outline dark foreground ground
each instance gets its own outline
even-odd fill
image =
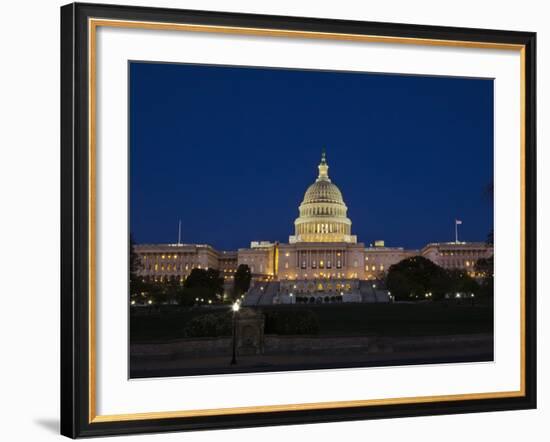
[[[348,367],[362,367],[488,361],[493,361],[493,306],[442,304],[378,304],[304,305],[263,307],[263,311],[290,309],[306,309],[315,313],[319,324],[319,332],[314,336],[266,336],[266,351],[260,355],[238,355],[237,365],[230,365],[231,353],[231,336],[203,339],[217,342],[217,351],[194,351],[201,346],[201,339],[189,340],[184,333],[185,324],[196,316],[215,311],[220,311],[220,307],[206,307],[187,309],[167,308],[163,311],[134,311],[130,317],[130,377],[184,376],[205,374],[280,371]],[[315,347],[308,351],[308,343],[314,343]]]
[[[319,334],[332,336],[339,335],[380,335],[384,336],[415,335],[419,336],[482,333],[493,333],[493,306],[481,305],[432,303],[398,304],[351,304],[271,306],[261,308],[263,312],[289,310],[308,310],[314,312],[319,322]],[[210,307],[187,308],[169,307],[160,312],[154,310],[147,314],[146,308],[140,308],[137,314],[132,313],[130,317],[130,339],[132,343],[169,340],[185,337],[184,330],[186,323],[197,316],[222,310],[230,311],[228,306]]]

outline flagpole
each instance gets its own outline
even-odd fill
[[[181,219],[179,220],[178,231],[178,246],[181,245]]]
[[[455,243],[458,244],[458,224],[456,218],[455,221]]]

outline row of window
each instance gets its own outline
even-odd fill
[[[458,260],[454,259],[456,260],[446,260],[441,262],[441,266],[447,268],[451,268],[466,267],[470,268],[471,267],[473,268],[475,265],[475,261],[471,261],[465,260],[467,261]]]
[[[376,265],[373,265],[369,267],[367,264],[365,267],[365,271],[384,271],[385,267],[383,264],[380,264],[378,268],[377,267]]]
[[[319,273],[315,273],[311,275],[306,273],[299,277],[307,280],[310,276],[314,279],[318,279],[331,278],[331,279],[338,278],[352,279],[358,277],[358,273],[351,273],[347,274],[338,272],[339,273],[327,273],[321,272]],[[292,274],[288,274],[283,277],[287,280],[293,280],[298,279],[298,274],[290,275]]]
[[[440,251],[439,256],[457,256],[462,255],[460,256],[469,255],[477,255],[477,256],[486,254],[486,250],[457,250],[459,251],[447,252],[441,252]]]
[[[337,207],[315,207],[302,210],[302,215],[305,216],[328,215],[333,216],[345,216],[345,210],[341,208]]]
[[[313,283],[308,283],[306,287],[294,285],[292,289],[286,288],[285,287],[284,292],[293,293],[303,293],[315,291],[330,291],[334,290],[341,291],[350,291],[352,288],[350,283],[338,283],[334,284],[330,283],[319,283],[316,285]]]
[[[366,265],[365,267],[365,271],[384,271],[385,268],[384,264],[380,264],[378,267],[375,265],[370,265],[372,266]],[[308,264],[304,260],[302,263],[301,269],[306,269]],[[323,261],[319,261],[319,268],[321,269],[325,268]],[[326,266],[327,270],[332,268],[330,260],[328,261]],[[340,261],[337,261],[336,269],[340,269],[342,267]],[[317,266],[313,260],[311,268],[316,270]],[[289,262],[284,262],[284,268],[287,269],[289,268]],[[354,261],[354,267],[357,267],[357,261]],[[466,266],[469,266],[469,263],[467,262]]]
[[[185,257],[189,257],[191,255],[195,256],[196,254],[192,253],[194,254],[185,254],[181,255],[175,254],[151,254],[149,255],[145,254],[141,256],[144,261],[148,261],[155,260],[157,261],[162,260],[175,260],[179,258]]]
[[[181,271],[185,270],[187,271],[194,268],[201,268],[201,264],[196,265],[194,264],[177,265],[177,264],[166,264],[151,263],[144,266],[146,270],[158,272],[159,271]]]
[[[347,234],[349,230],[349,227],[343,224],[321,223],[314,224],[299,224],[297,230],[298,234],[316,234],[337,233]]]

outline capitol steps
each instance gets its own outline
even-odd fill
[[[377,289],[372,287],[372,283],[367,281],[361,281],[359,288],[362,302],[367,303],[388,303],[390,300],[389,296],[386,290]]]
[[[248,292],[245,296],[243,302],[243,306],[269,305],[273,304],[274,297],[278,294],[279,288],[279,282],[272,281],[270,282],[264,282],[255,284]]]

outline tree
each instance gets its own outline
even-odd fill
[[[179,277],[174,275],[170,279],[169,277],[163,285],[164,292],[166,296],[165,302],[173,303],[174,301],[178,301],[179,295],[180,289],[181,291],[183,285],[180,281]]]
[[[209,282],[209,287],[214,293],[214,294],[219,296],[223,295],[224,287],[224,282],[223,277],[220,276],[220,271],[213,269],[208,269],[206,272],[207,278]]]
[[[249,266],[245,264],[240,264],[237,269],[234,280],[234,297],[235,299],[239,297],[248,291],[250,286],[252,275],[251,277],[251,272]]]
[[[212,269],[207,270],[203,269],[194,268],[185,281],[184,287],[189,295],[189,293],[196,298],[214,301],[223,293],[223,278],[221,278],[218,270]]]
[[[396,300],[410,300],[425,299],[426,293],[431,293],[431,299],[437,299],[442,298],[449,289],[450,279],[446,271],[441,267],[437,265],[430,260],[420,256],[417,256],[405,259],[396,264],[390,266],[386,279],[386,285]]]
[[[488,298],[492,298],[494,294],[494,257],[492,256],[488,258],[480,258],[475,264],[474,268],[477,274],[481,276],[480,288],[479,293],[482,297]]]
[[[181,306],[192,306],[196,303],[195,299],[200,298],[196,292],[192,289],[185,288],[180,286],[175,293],[175,298],[177,303]]]
[[[130,300],[134,300],[138,298],[143,291],[145,291],[145,285],[142,279],[138,273],[141,268],[141,261],[139,256],[135,251],[135,242],[132,235],[130,234],[129,242],[130,242],[129,270]]]
[[[448,271],[449,279],[450,279],[449,290],[454,293],[472,293],[477,294],[479,291],[479,286],[475,279],[468,275],[466,271],[457,269]]]

